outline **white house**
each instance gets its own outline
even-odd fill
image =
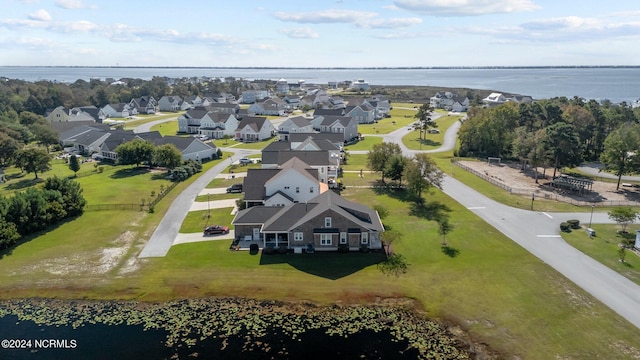
[[[491,93],[490,95],[483,99],[482,100],[483,104],[490,107],[493,106],[497,106],[503,104],[507,102],[507,98],[501,93]]]
[[[100,109],[103,115],[110,118],[126,118],[130,116],[137,115],[137,109],[128,107],[130,105],[126,103],[116,103],[112,104],[108,104],[104,106],[104,107]]]
[[[211,139],[221,139],[226,135],[232,138],[235,136],[235,131],[239,124],[239,120],[234,115],[225,113],[217,113],[209,112],[201,119],[198,133],[207,136]]]
[[[68,111],[65,107],[61,106],[59,106],[55,108],[55,109],[47,111],[45,114],[45,118],[51,123],[52,122],[65,122],[70,121],[70,119]]]
[[[312,168],[298,158],[294,157],[280,166],[270,169],[249,169],[245,178],[243,188],[245,201],[248,207],[257,205],[276,206],[283,206],[298,202],[304,202],[308,201],[319,194],[327,190],[327,186],[319,181],[318,170]]]
[[[275,86],[276,92],[279,95],[286,95],[290,92],[290,87],[286,79],[282,78],[277,81]]]
[[[273,136],[276,132],[276,130],[272,123],[264,117],[255,117],[247,116],[242,119],[235,132],[235,139],[244,142],[253,142],[265,140]]]
[[[359,79],[351,83],[351,88],[358,91],[360,90],[364,91],[368,91],[370,88],[370,87],[369,83],[362,79]]]

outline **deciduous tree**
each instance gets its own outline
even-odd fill
[[[395,155],[401,155],[401,150],[399,145],[394,143],[382,142],[384,143],[375,144],[372,149],[368,152],[367,157],[367,165],[370,170],[380,173],[382,182],[384,182],[385,174],[385,170],[391,158]]]
[[[405,174],[404,176],[407,182],[407,188],[415,197],[416,201],[421,202],[423,201],[422,196],[423,191],[427,190],[432,187],[441,188],[441,183],[443,178],[443,174],[432,159],[425,153],[417,153],[412,160],[408,161],[405,167]]]
[[[34,148],[29,147],[19,150],[16,155],[16,165],[25,171],[29,173],[34,173],[36,179],[38,179],[38,173],[41,172],[48,171],[50,168],[50,163],[51,159],[48,153],[42,149]]]
[[[610,133],[604,141],[604,150],[599,158],[607,170],[612,170],[618,178],[616,190],[618,190],[620,186],[622,176],[636,170],[634,160],[637,156],[637,151],[640,150],[640,128],[638,124],[633,124],[627,123]]]
[[[153,158],[154,163],[160,166],[172,169],[182,164],[182,155],[179,149],[175,145],[171,144],[165,144],[158,146],[155,150]]]
[[[142,163],[147,162],[151,162],[154,153],[155,147],[151,142],[140,139],[135,139],[118,146],[115,150],[117,154],[119,164],[128,165],[135,164],[137,168]]]

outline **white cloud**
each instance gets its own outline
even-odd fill
[[[303,13],[290,13],[280,12],[273,14],[278,20],[289,22],[318,24],[323,23],[355,23],[364,19],[377,17],[378,14],[371,12],[348,10],[338,10],[333,9],[329,10]]]
[[[420,24],[424,21],[420,18],[412,17],[414,18],[403,18],[381,19],[373,19],[369,20],[359,21],[355,24],[359,27],[365,28],[384,29],[392,29],[399,28],[410,27],[414,25]]]
[[[514,27],[476,28],[468,28],[462,32],[491,36],[511,42],[543,42],[547,43],[558,42],[584,42],[596,40],[635,37],[640,38],[640,22],[622,22],[617,18],[587,18],[572,16],[529,21]]]
[[[56,0],[55,3],[58,6],[65,9],[80,9],[91,8],[95,8],[95,6],[85,4],[83,0]]]
[[[319,38],[319,34],[314,31],[310,28],[306,27],[302,27],[304,28],[284,29],[280,30],[280,32],[286,35],[290,38],[299,39],[304,39]]]
[[[47,11],[43,9],[39,9],[34,13],[29,14],[28,18],[32,20],[39,21],[49,21],[52,19],[50,15]]]
[[[531,11],[541,8],[531,0],[395,0],[394,5],[405,10],[414,11],[425,15],[442,16],[463,16],[502,13],[511,13],[518,12]]]

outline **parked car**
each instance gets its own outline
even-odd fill
[[[241,193],[243,190],[243,184],[233,184],[233,185],[227,188],[226,191],[228,193]]]
[[[428,133],[433,134],[439,134],[440,132],[440,130],[436,129],[430,129],[429,128]]]
[[[252,162],[252,160],[248,158],[244,157],[239,160],[240,165],[241,164],[251,164]]]
[[[226,226],[216,225],[211,225],[213,226],[209,226],[204,229],[204,235],[211,235],[224,234],[228,234],[230,229]]]

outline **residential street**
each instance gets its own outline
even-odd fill
[[[531,253],[552,267],[636,326],[640,329],[640,287],[617,273],[604,266],[570,246],[560,237],[559,223],[568,219],[577,219],[587,224],[592,213],[546,213],[512,208],[493,201],[451,177],[446,176],[443,182],[443,191]],[[178,235],[178,231],[197,194],[218,174],[235,160],[253,152],[248,150],[240,150],[230,159],[226,159],[201,176],[186,190],[177,197],[139,257],[159,257],[165,255]],[[425,152],[449,151],[455,146],[456,134],[462,123],[457,122],[447,130],[442,148]],[[409,132],[405,126],[384,137],[384,141],[394,142],[400,145],[405,155],[410,156],[417,151],[408,150],[401,142],[401,138]],[[612,223],[606,213],[595,212],[593,216],[593,223]]]

